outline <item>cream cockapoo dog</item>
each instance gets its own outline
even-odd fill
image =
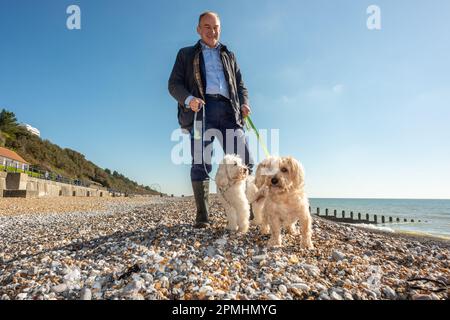
[[[312,249],[312,220],[309,211],[309,202],[304,190],[304,171],[302,165],[295,159],[291,157],[271,157],[262,162],[258,167],[257,176],[261,180],[257,181],[261,186],[252,200],[259,199],[263,202],[260,216],[263,232],[267,232],[269,227],[271,236],[269,242],[269,246],[281,246],[281,228],[284,227],[292,234],[299,234],[295,225],[298,221],[301,229],[302,244],[305,248]]]
[[[215,178],[218,191],[222,203],[225,209],[228,223],[226,229],[233,231],[238,231],[244,233],[248,231],[249,226],[250,206],[245,193],[246,187],[246,180],[248,176],[248,169],[243,163],[241,158],[236,155],[226,155],[220,164]]]

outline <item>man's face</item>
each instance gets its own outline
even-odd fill
[[[218,44],[220,37],[221,30],[220,23],[219,19],[215,15],[211,14],[207,14],[201,19],[200,24],[197,28],[197,31],[201,38],[204,43],[210,47],[214,47]]]

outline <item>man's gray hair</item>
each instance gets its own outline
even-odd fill
[[[203,12],[199,17],[198,25],[200,25],[202,18],[206,15],[211,14],[216,16],[219,21],[220,21],[220,17],[219,17],[218,13],[211,11],[205,11],[207,12]]]

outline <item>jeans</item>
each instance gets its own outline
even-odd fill
[[[206,101],[205,111],[206,115],[205,120],[205,127],[202,133],[201,121],[203,110],[200,110],[197,115],[197,122],[194,126],[203,138],[199,139],[194,139],[194,128],[191,133],[191,155],[192,159],[191,176],[191,181],[204,181],[209,180],[208,174],[212,171],[211,159],[212,157],[212,146],[215,139],[218,139],[221,146],[225,154],[235,154],[239,155],[251,173],[254,165],[253,159],[249,151],[248,144],[246,140],[244,131],[236,122],[233,108],[229,102],[224,100],[211,99],[207,97]]]

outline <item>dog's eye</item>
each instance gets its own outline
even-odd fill
[[[235,161],[234,166],[237,166],[237,163]]]
[[[281,172],[285,173],[288,172],[288,169],[284,167],[282,169],[281,167]]]

